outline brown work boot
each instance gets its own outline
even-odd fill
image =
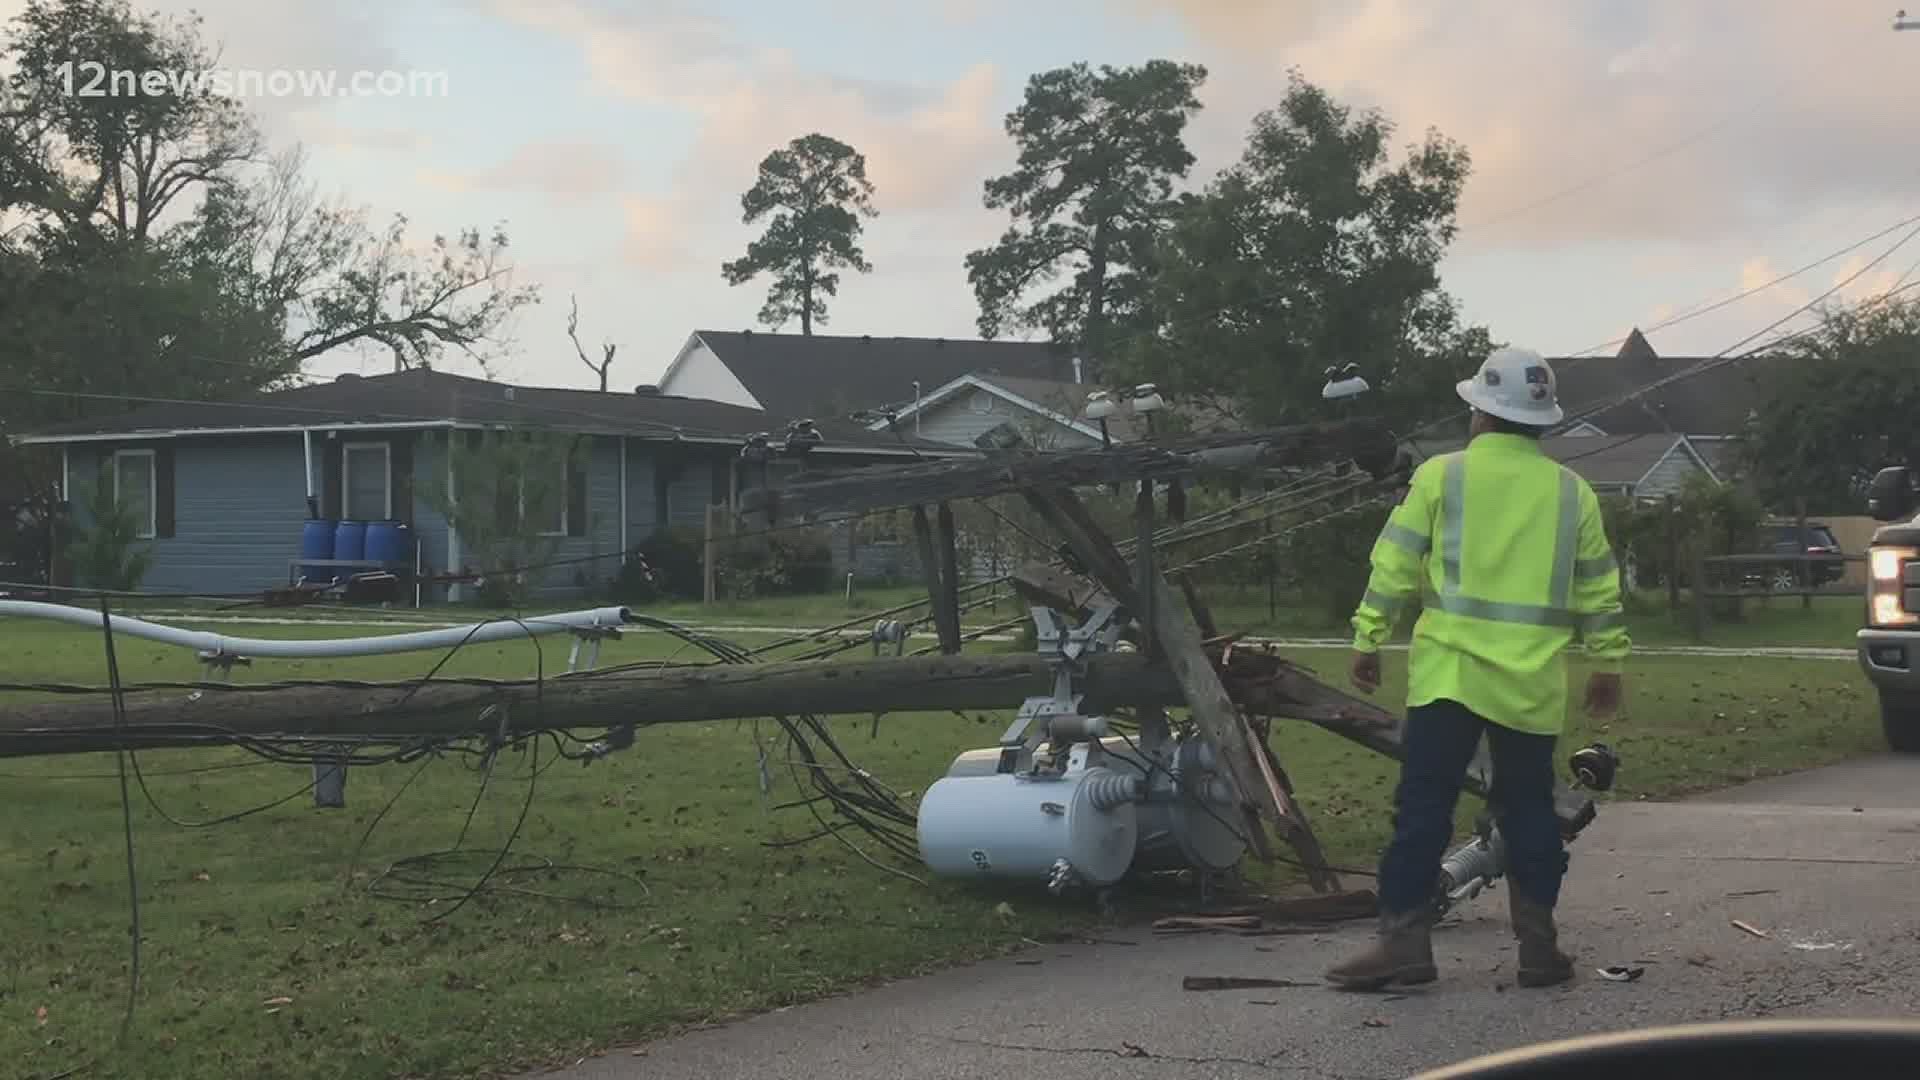
[[[1574,976],[1573,958],[1559,950],[1553,909],[1524,898],[1509,884],[1508,890],[1513,931],[1519,946],[1519,967],[1517,979],[1520,986],[1528,988],[1549,987],[1570,981]]]
[[[1414,985],[1432,982],[1438,977],[1432,950],[1430,913],[1423,911],[1400,915],[1381,915],[1378,940],[1356,958],[1326,971],[1326,978],[1339,989],[1359,991],[1379,990],[1398,985]]]

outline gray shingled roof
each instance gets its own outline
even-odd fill
[[[1636,484],[1675,447],[1679,437],[1662,433],[1595,436],[1553,436],[1540,440],[1541,448],[1549,457],[1564,464],[1594,486]],[[1422,441],[1418,448],[1428,456],[1459,450],[1466,444],[1456,440],[1443,443]]]
[[[344,376],[330,382],[273,392],[234,402],[163,402],[37,429],[26,435],[28,441],[56,440],[62,436],[149,433],[323,425],[329,423],[414,423],[446,420],[514,424],[647,438],[739,438],[758,432],[781,433],[790,414],[766,412],[717,402],[656,394],[649,395],[513,385],[418,369],[376,376]],[[888,434],[870,432],[850,422],[821,418],[817,425],[830,444],[899,449],[899,440]],[[921,449],[946,449],[931,443],[920,443]]]
[[[772,410],[817,418],[843,418],[857,410],[912,403],[915,380],[925,394],[965,374],[995,374],[1070,382],[1074,376],[1071,351],[1050,343],[897,337],[806,335],[702,330],[695,333],[757,400]]]
[[[1606,409],[1586,420],[1608,434],[1673,433],[1693,435],[1740,435],[1748,416],[1765,403],[1758,379],[1774,359],[1757,357],[1671,383],[1636,400]],[[1658,356],[1636,328],[1614,356],[1556,358],[1549,359],[1559,383],[1559,397],[1570,416],[1595,404],[1616,398],[1678,373],[1709,358]]]

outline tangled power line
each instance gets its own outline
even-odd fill
[[[166,810],[148,783],[149,776],[196,774],[265,765],[310,764],[321,758],[338,765],[413,764],[414,768],[365,827],[348,866],[347,887],[371,838],[431,763],[464,758],[480,780],[451,847],[399,857],[365,880],[366,896],[428,909],[425,922],[444,921],[482,896],[508,897],[607,909],[627,908],[651,895],[642,878],[622,871],[565,862],[518,849],[543,773],[562,761],[590,762],[633,745],[634,724],[612,725],[592,737],[540,725],[547,673],[537,637],[531,720],[510,727],[491,705],[476,718],[473,730],[456,737],[281,737],[208,727],[204,740],[235,746],[255,760],[149,772],[126,741],[128,693],[164,690],[240,694],[305,687],[411,687],[390,709],[399,713],[416,690],[435,682],[480,686],[524,685],[524,681],[442,676],[441,671],[469,642],[454,644],[421,678],[400,684],[335,679],[243,684],[220,682],[125,682],[120,669],[110,602],[127,594],[64,590],[98,599],[108,680],[104,686],[51,682],[0,683],[0,691],[111,695],[116,732],[115,772],[36,779],[113,779],[118,782],[129,901],[129,986],[118,1035],[124,1044],[135,1018],[142,974],[142,915],[133,807],[135,790],[159,818],[177,828],[202,829],[237,822],[287,804],[313,790],[321,774],[288,794],[230,813],[194,821]],[[779,733],[770,744],[756,720],[753,733],[761,795],[772,796],[772,765],[783,764],[799,795],[770,809],[806,811],[815,828],[804,836],[763,841],[778,848],[830,838],[870,867],[921,884],[923,879],[901,867],[917,860],[916,815],[907,797],[856,764],[821,716],[772,716]],[[1337,463],[1298,472],[1282,487],[1157,531],[1148,539],[1156,549],[1224,537],[1234,542],[1166,570],[1186,574],[1329,521],[1375,508],[1393,495],[1393,485]],[[917,601],[826,628],[800,632],[752,649],[669,621],[635,614],[635,624],[668,635],[715,664],[746,665],[798,646],[804,650],[783,660],[824,660],[867,643],[848,632],[863,623],[931,608],[927,601]],[[1568,423],[1611,410],[1669,386],[1811,337],[1817,329],[1788,334],[1740,351],[1839,292],[1920,235],[1917,225],[1871,262],[1800,308],[1706,360],[1571,413]],[[525,790],[508,833],[496,848],[467,844],[476,814],[509,752],[523,759]],[[960,589],[962,613],[990,604],[1013,576],[1004,575]],[[1870,309],[1920,286],[1911,279],[1919,262],[1890,287],[1861,306]],[[1405,445],[1464,416],[1458,411],[1395,439]],[[565,675],[567,679],[592,678],[673,661],[653,661]],[[1023,616],[965,633],[967,642],[1018,627]],[[554,884],[568,878],[590,880],[594,887],[569,893]],[[1328,503],[1334,507],[1273,529],[1276,521]],[[903,622],[909,628],[933,621],[928,610]],[[1259,534],[1235,541],[1232,533],[1258,527]]]

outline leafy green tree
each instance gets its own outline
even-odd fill
[[[1765,503],[1785,512],[1804,497],[1812,514],[1862,513],[1866,486],[1878,468],[1920,463],[1920,335],[1920,301],[1895,300],[1827,310],[1815,332],[1784,344],[1767,357],[1751,360],[1763,403],[1755,412],[1742,451],[1751,479]]]
[[[489,429],[465,438],[442,439],[429,434],[423,440],[430,453],[450,454],[451,484],[447,475],[436,468],[422,491],[423,500],[454,527],[469,561],[485,578],[479,590],[482,601],[494,606],[523,607],[536,585],[534,568],[552,561],[565,532],[557,527],[568,508],[570,489],[582,481],[576,474],[585,464],[584,446],[571,434],[523,429]]]
[[[1320,395],[1327,367],[1353,363],[1376,389],[1365,410],[1407,427],[1450,407],[1454,382],[1471,372],[1493,345],[1483,328],[1461,326],[1457,302],[1440,288],[1438,266],[1455,231],[1455,210],[1471,162],[1465,149],[1432,131],[1398,164],[1390,160],[1394,126],[1379,112],[1355,113],[1294,71],[1280,106],[1256,116],[1243,158],[1183,206],[1160,248],[1150,297],[1159,331],[1124,351],[1122,370],[1180,396],[1238,406],[1247,422],[1287,424],[1327,414]]]
[[[284,384],[310,359],[344,347],[384,346],[402,367],[454,347],[484,360],[509,315],[536,295],[512,284],[504,234],[470,229],[419,252],[398,216],[381,230],[367,225],[367,212],[317,198],[297,150],[269,157],[252,118],[235,98],[213,93],[129,93],[109,72],[194,73],[215,64],[195,18],[175,21],[137,12],[124,0],[30,0],[6,29],[0,111],[0,279],[0,371],[8,387],[33,386],[35,393],[0,393],[0,424],[31,425],[118,406],[115,396],[227,398]]]
[[[85,509],[85,520],[71,522],[67,554],[76,583],[83,587],[122,592],[136,591],[153,563],[152,547],[139,541],[137,519],[131,504],[116,498],[113,476],[104,467],[94,480],[77,482],[77,502]]]
[[[1114,327],[1137,328],[1155,241],[1174,209],[1173,182],[1186,176],[1195,160],[1184,143],[1184,129],[1201,106],[1195,93],[1208,74],[1202,66],[1155,60],[1136,67],[1091,69],[1085,62],[1032,76],[1022,105],[1007,116],[1005,127],[1019,149],[1015,170],[985,182],[985,207],[1009,211],[1013,223],[995,245],[966,256],[967,273],[979,303],[979,332],[990,340],[1009,330],[1045,330],[1055,341],[1077,345],[1096,362],[1103,361]],[[1032,298],[1067,274],[1065,285]]]
[[[33,221],[55,223],[69,233],[92,229],[112,241],[143,241],[156,235],[162,218],[205,188],[232,183],[232,169],[256,156],[263,141],[236,98],[206,94],[147,93],[109,82],[114,73],[189,72],[213,68],[215,58],[200,40],[198,16],[181,21],[134,12],[126,0],[30,0],[14,21],[6,52],[15,69],[7,79],[0,134],[0,203]]]
[[[743,223],[751,225],[773,215],[761,237],[751,242],[744,257],[724,263],[721,272],[730,285],[739,286],[767,273],[773,280],[759,319],[776,330],[797,316],[803,335],[810,335],[815,323],[827,323],[826,298],[837,295],[840,268],[866,273],[872,270],[858,243],[863,230],[862,217],[876,217],[864,156],[840,140],[816,133],[794,139],[784,148],[773,151],[760,164],[756,182],[742,197]]]

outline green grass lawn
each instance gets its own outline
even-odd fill
[[[1798,597],[1750,599],[1742,601],[1736,618],[1731,608],[1720,610],[1708,620],[1704,641],[1695,639],[1691,609],[1684,598],[1679,611],[1668,611],[1664,594],[1638,596],[1626,618],[1635,643],[1650,646],[1677,646],[1702,645],[1725,648],[1796,646],[1850,648],[1864,617],[1864,600],[1853,596],[1818,597],[1807,610]],[[1216,587],[1207,597],[1218,625],[1256,635],[1302,638],[1346,637],[1350,631],[1346,621],[1283,600],[1270,611],[1263,592]],[[1406,640],[1406,628],[1402,628],[1399,639]]]
[[[570,871],[522,883],[547,893],[589,894],[618,904],[606,909],[511,893],[486,894],[441,924],[421,921],[443,906],[379,898],[368,887],[395,860],[453,846],[481,779],[462,758],[428,763],[353,861],[366,827],[414,770],[400,764],[353,771],[346,810],[317,810],[306,799],[210,829],[171,826],[134,790],[133,826],[143,927],[142,986],[127,1050],[114,1046],[128,987],[128,898],[119,789],[111,754],[0,762],[0,1058],[39,1078],[87,1064],[86,1078],[467,1076],[564,1060],[619,1043],[1091,929],[1100,921],[1083,901],[1050,899],[1039,887],[987,891],[940,882],[926,888],[873,870],[831,839],[771,848],[812,831],[805,811],[769,809],[795,790],[780,770],[770,800],[759,790],[753,722],[663,726],[642,732],[634,748],[588,767],[566,762],[539,774],[516,850],[522,857],[622,872],[636,880]],[[1602,728],[1576,722],[1564,748],[1602,737],[1624,756],[1617,800],[1671,796],[1832,762],[1881,747],[1870,690],[1850,663],[1649,656],[1631,666],[1627,713]],[[1392,763],[1305,724],[1276,723],[1275,746],[1334,861],[1369,866],[1388,828]],[[304,787],[310,774],[227,750],[142,753],[155,799],[174,817],[202,819],[253,806]],[[957,751],[992,744],[1007,717],[888,716],[874,739],[869,716],[840,718],[832,725],[850,754],[900,791],[918,791],[937,778]],[[99,682],[105,677],[97,631],[0,620],[0,677]],[[509,754],[481,800],[464,848],[496,850],[527,803],[529,760]],[[436,656],[414,654],[321,664],[262,660],[241,679],[321,676],[399,678],[422,673]],[[127,680],[193,678],[198,669],[185,651],[121,639],[120,661]],[[468,647],[443,669],[450,674],[531,675],[533,647],[518,642]],[[646,634],[607,646],[602,664],[666,656],[676,643]],[[207,627],[260,637],[367,632],[339,627]],[[566,637],[543,639],[549,672],[564,666]],[[1299,657],[1338,679],[1339,656],[1320,650]],[[1391,657],[1383,702],[1399,700],[1402,657]],[[1277,888],[1296,884],[1288,870],[1259,868],[1253,876]]]

